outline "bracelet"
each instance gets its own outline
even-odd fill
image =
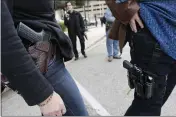
[[[38,105],[41,107],[42,107],[48,104],[51,99],[52,99],[53,95],[53,92],[49,97],[44,103]]]

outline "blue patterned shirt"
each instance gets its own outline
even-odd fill
[[[140,7],[140,15],[143,20],[143,21],[152,34],[160,44],[162,50],[174,59],[176,60],[176,0],[140,0],[141,2],[139,3]],[[125,0],[118,0],[121,2],[127,1]]]

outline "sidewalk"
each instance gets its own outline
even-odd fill
[[[11,90],[8,90],[8,91],[2,94],[1,107],[2,107],[1,112],[2,116],[40,116],[40,111],[38,107],[37,106],[31,107],[29,107],[21,97],[17,94]],[[88,48],[93,45],[98,41],[101,39],[104,39],[102,38],[105,34],[105,32],[104,27],[100,27],[100,26],[96,28],[92,28],[87,31],[89,32],[86,32],[89,40],[87,41],[86,39],[86,48]],[[97,115],[96,111],[94,111],[90,105],[85,101],[86,106],[90,114],[90,115],[95,116]],[[80,46],[79,41],[78,39],[78,50],[80,50]]]
[[[103,40],[102,41],[98,43],[95,47],[90,49],[87,54],[90,56],[86,59],[83,58],[77,61],[74,61],[68,64],[67,63],[67,68],[71,74],[97,101],[100,104],[104,107],[99,110],[104,109],[113,116],[123,116],[126,111],[130,105],[133,99],[133,94],[134,90],[133,90],[128,94],[127,94],[129,90],[127,78],[127,72],[123,67],[122,62],[123,64],[123,60],[130,60],[129,50],[131,49],[127,46],[124,49],[121,60],[113,60],[111,63],[107,62],[106,47],[106,42],[107,41]],[[175,102],[176,96],[176,87],[166,103],[162,109],[162,116],[172,116],[176,115],[176,100]],[[90,100],[88,99],[90,103],[94,103],[92,104],[92,108],[96,108],[96,104]],[[104,116],[104,113],[100,113],[100,114]],[[87,95],[82,95],[85,96]]]
[[[87,49],[98,42],[99,41],[103,38],[105,37],[105,27],[101,27],[99,24],[98,27],[93,26],[89,27],[88,26],[88,31],[86,31],[86,32],[88,39],[87,41],[85,38],[85,45],[86,47],[85,48]],[[80,42],[78,36],[77,38],[77,47],[78,51],[81,51]],[[68,37],[68,33],[66,32],[65,33]]]

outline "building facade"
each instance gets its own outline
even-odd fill
[[[107,5],[106,5],[105,1],[100,0],[98,1],[89,1],[84,5],[86,6],[80,7],[75,7],[74,10],[80,12],[82,16],[88,20],[93,20],[95,15],[96,15],[97,19],[104,16],[105,10],[107,9]],[[64,12],[63,10],[57,10],[56,13],[56,17],[57,21],[63,20]]]

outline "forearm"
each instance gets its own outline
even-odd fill
[[[81,26],[82,29],[85,30],[85,24],[82,16],[81,15],[80,13],[79,15]]]
[[[66,16],[64,16],[64,22],[65,26],[68,26],[68,21]]]
[[[36,67],[30,56],[28,54],[20,39],[17,34],[13,21],[5,1],[2,1],[1,4],[2,11],[1,12],[2,21],[1,25],[2,27],[1,32],[2,30],[2,35],[1,39],[2,43],[1,48],[2,46],[2,51],[1,55],[2,59],[2,73],[7,76],[7,77],[10,82],[21,94],[25,100],[28,104],[29,105],[35,105],[40,103],[46,99],[52,94],[53,90],[52,86],[49,83],[43,76],[40,72]]]

